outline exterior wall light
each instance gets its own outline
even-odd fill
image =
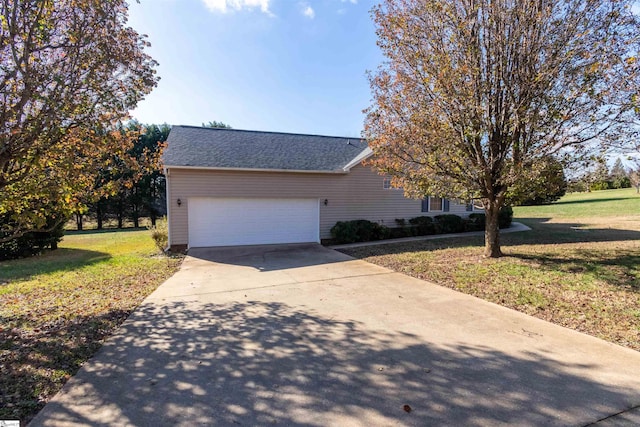
[[[324,202],[323,202],[326,207],[328,204],[328,199],[324,199]]]
[[[177,200],[177,205],[180,207],[182,203],[181,199],[179,197]]]

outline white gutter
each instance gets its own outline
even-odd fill
[[[165,165],[164,169],[174,169],[197,170],[231,171],[252,172],[272,172],[295,173],[322,174],[344,174],[349,172],[345,169],[327,171],[329,170],[303,170],[281,169],[253,168],[233,168],[217,167],[195,166],[181,166]]]

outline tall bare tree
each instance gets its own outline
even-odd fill
[[[633,1],[549,0],[388,0],[371,11],[377,28],[378,44],[387,59],[370,78],[374,102],[366,111],[365,134],[375,155],[372,162],[378,170],[392,176],[394,185],[402,186],[407,194],[416,197],[431,195],[482,199],[486,212],[485,256],[501,257],[498,216],[510,186],[536,177],[541,171],[537,160],[551,154],[574,158],[610,141],[619,140],[631,128],[638,105],[639,64],[635,55],[639,52],[640,24],[631,9]]]
[[[116,132],[116,123],[126,118],[128,113],[156,84],[155,61],[143,51],[149,42],[127,25],[127,2],[123,0],[0,0],[0,220],[0,240],[6,240],[32,229],[42,229],[52,214],[50,207],[55,206],[61,219],[72,211],[77,192],[91,181],[89,175],[98,169],[90,163],[100,158],[102,153],[126,150]]]

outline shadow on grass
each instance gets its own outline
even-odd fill
[[[608,384],[585,375],[596,366],[577,362],[560,362],[539,351],[504,353],[488,346],[450,345],[432,345],[411,333],[375,328],[357,321],[336,320],[311,310],[276,302],[249,301],[215,304],[174,302],[159,306],[149,304],[138,308],[115,338],[106,344],[88,366],[69,385],[62,400],[49,403],[31,425],[35,427],[63,424],[106,425],[264,425],[315,426],[326,425],[530,425],[567,424],[584,425],[610,414],[612,408],[627,409],[630,401],[637,400],[637,390]],[[410,414],[402,409],[405,404],[411,406]]]
[[[95,251],[67,248],[61,248],[54,251],[45,251],[42,255],[26,258],[4,261],[0,261],[0,286],[5,282],[13,280],[25,280],[34,275],[74,270],[86,266],[102,262],[111,258],[111,254]]]
[[[585,204],[589,204],[607,202],[614,202],[624,200],[638,199],[635,194],[632,196],[616,197],[595,199],[573,200],[558,201],[554,202],[546,206],[562,205]]]
[[[572,273],[585,273],[612,285],[640,293],[640,252],[635,248],[618,248],[614,246],[586,247],[576,247],[563,251],[551,245],[566,244],[621,242],[640,242],[640,232],[633,230],[605,229],[584,229],[580,223],[548,223],[546,218],[519,218],[516,220],[530,226],[532,231],[505,234],[501,235],[503,253],[508,256],[536,262],[536,268]],[[340,250],[349,255],[360,259],[375,256],[397,255],[413,252],[453,249],[475,248],[480,256],[485,238],[476,236],[449,239],[402,243]],[[534,253],[526,249],[527,246],[539,246]],[[549,251],[544,249],[549,244]]]
[[[536,262],[536,268],[579,274],[587,274],[610,285],[640,293],[640,254],[637,250],[627,249],[629,250],[618,249],[614,251],[576,249],[567,255],[559,256],[555,253],[532,254],[528,253],[508,253],[513,257]]]
[[[501,233],[501,244],[506,254],[510,255],[509,246],[530,245],[548,245],[568,243],[604,242],[625,241],[640,241],[640,231],[612,229],[585,229],[581,223],[549,223],[549,218],[518,218],[514,220],[528,226],[533,229],[529,231],[510,233]],[[437,250],[457,248],[484,247],[484,236],[463,236],[438,239],[392,243],[385,243],[381,241],[379,245],[365,247],[345,249],[339,249],[339,251],[359,258],[372,255],[382,255],[399,254],[408,252]]]

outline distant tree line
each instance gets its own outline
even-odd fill
[[[618,158],[610,170],[605,159],[598,160],[594,168],[583,173],[574,179],[570,180],[568,189],[572,192],[583,192],[603,190],[636,187],[636,190],[640,192],[640,165],[626,169],[620,157]]]

